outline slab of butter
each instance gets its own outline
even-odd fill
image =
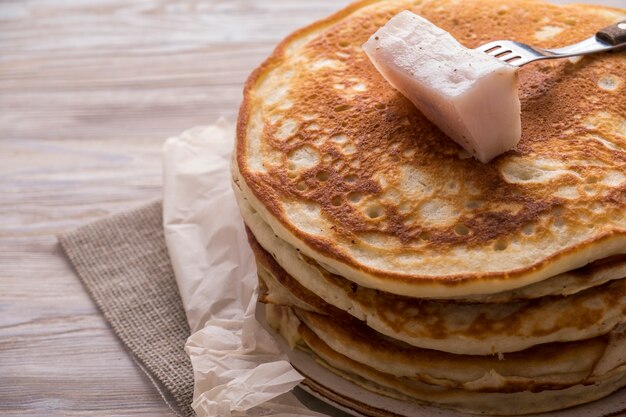
[[[363,45],[364,50],[374,65],[390,84],[410,100],[429,120],[481,162],[486,163],[502,153],[515,147],[519,141],[521,134],[520,103],[518,95],[517,68],[479,51],[465,48],[448,33],[425,19],[408,11],[403,11],[392,18]]]

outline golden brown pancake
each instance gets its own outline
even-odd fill
[[[609,336],[595,338],[576,343],[553,343],[502,356],[494,355],[489,356],[457,355],[412,347],[384,337],[355,320],[344,320],[292,308],[299,320],[337,352],[378,370],[399,377],[414,378],[426,383],[477,392],[512,392],[562,389],[577,384],[590,383],[599,376],[594,373],[594,366],[600,362],[608,344]],[[622,364],[616,363],[612,370]]]
[[[492,294],[480,294],[467,296],[447,297],[439,297],[443,299],[454,300],[464,303],[507,303],[534,299],[546,296],[561,295],[567,296],[608,282],[626,277],[626,254],[620,254],[597,260],[579,268],[556,275],[540,282],[516,289]],[[314,260],[301,253],[297,249],[275,235],[259,213],[251,206],[241,190],[240,180],[234,179],[233,188],[244,220],[264,248],[275,253],[283,253],[282,258],[301,258],[297,259],[284,260],[281,264],[289,270],[293,269],[305,271],[309,268],[299,265],[301,260],[312,265],[319,270],[315,275],[321,275],[312,282],[307,279],[306,274],[294,273],[295,277],[305,286],[320,285],[320,282],[327,281],[343,287],[358,288],[360,292],[368,291],[367,287],[362,286],[331,273]]]
[[[587,402],[606,396],[626,384],[625,368],[621,367],[607,373],[591,384],[582,383],[559,389],[529,390],[506,392],[475,392],[426,383],[415,378],[401,377],[379,370],[355,360],[335,350],[306,325],[300,324],[290,308],[267,305],[266,314],[268,323],[285,337],[297,344],[299,348],[309,352],[314,359],[342,377],[373,392],[408,402],[434,403],[442,407],[449,408],[473,414],[492,415],[520,415],[558,410]],[[374,411],[370,413],[364,408],[364,414],[374,416],[381,415]],[[315,383],[329,390],[332,398],[332,388],[324,386],[322,381]]]
[[[347,313],[365,322],[376,331],[418,347],[460,354],[485,355],[522,350],[535,345],[559,341],[572,341],[590,338],[607,333],[626,319],[626,279],[618,279],[569,296],[554,296],[498,304],[468,303],[457,301],[420,299],[392,294],[366,288],[326,271],[315,262],[304,257],[269,231],[244,201],[238,201],[248,227],[255,233],[250,235],[250,243],[263,270],[263,277],[270,290],[265,301],[319,311],[336,316]],[[268,253],[263,247],[267,247],[273,254]]]
[[[526,286],[607,256],[626,252],[626,104],[624,94],[625,52],[587,57],[576,63],[567,60],[533,63],[519,70],[523,136],[516,150],[508,152],[487,165],[476,162],[424,118],[404,97],[390,87],[369,62],[359,46],[380,26],[399,11],[409,9],[452,33],[461,43],[471,48],[493,39],[513,39],[539,46],[564,45],[585,38],[626,15],[623,10],[578,5],[557,6],[530,0],[498,1],[391,1],[363,1],[289,36],[248,80],[238,123],[235,176],[240,177],[244,194],[276,234],[330,270],[364,286],[398,294],[422,297],[447,297],[497,293]]]
[[[559,389],[582,383],[591,383],[598,377],[623,365],[626,359],[612,360],[610,365],[601,360],[605,355],[607,346],[611,344],[611,352],[618,352],[621,357],[626,347],[622,329],[603,336],[575,342],[545,344],[521,351],[504,355],[459,355],[415,347],[378,333],[353,317],[338,311],[309,292],[293,286],[294,294],[286,295],[292,287],[287,287],[286,277],[282,274],[273,272],[272,259],[268,254],[258,253],[259,247],[253,245],[259,265],[259,274],[261,285],[260,302],[292,308],[298,319],[314,332],[336,351],[355,360],[380,371],[400,377],[411,377],[430,384],[481,392],[510,392],[530,390]],[[288,292],[276,294],[279,287]]]

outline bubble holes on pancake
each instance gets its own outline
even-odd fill
[[[573,164],[564,164],[558,159],[545,158],[544,165],[520,172],[510,166],[502,168],[500,178],[491,176],[479,166],[469,175],[458,176],[453,163],[447,178],[429,178],[408,188],[404,182],[404,175],[426,175],[431,154],[449,155],[463,164],[472,164],[471,158],[436,134],[403,98],[383,84],[364,57],[359,46],[369,35],[366,22],[354,19],[362,39],[354,35],[356,28],[336,27],[293,52],[302,56],[291,69],[297,76],[292,78],[292,90],[282,88],[282,76],[276,75],[276,89],[269,98],[285,93],[275,102],[264,103],[266,126],[283,156],[282,167],[267,174],[285,179],[286,190],[309,202],[319,205],[321,212],[358,239],[371,245],[384,247],[385,235],[398,237],[406,247],[422,248],[431,242],[458,243],[486,242],[496,251],[505,251],[516,247],[521,239],[534,239],[546,233],[554,233],[567,225],[568,213],[555,217],[550,208],[585,196],[594,197],[600,185],[613,189],[619,188],[621,172],[606,173],[591,159]],[[609,151],[622,149],[623,143],[594,126],[588,133],[596,136],[597,145]],[[552,200],[532,191],[550,187],[556,183]],[[532,151],[533,141],[527,141],[526,148],[519,151],[520,158]],[[465,38],[471,38],[459,23],[449,22]],[[533,93],[542,98],[541,82]],[[268,161],[274,164],[278,158],[269,156]],[[547,78],[554,76],[552,70],[545,72]],[[380,17],[381,24],[392,15]],[[510,156],[503,160],[516,160]],[[515,11],[505,11],[508,16]]]
[[[613,204],[616,213],[620,211],[619,204],[615,205],[611,200],[615,200],[614,194],[626,186],[626,175],[603,162],[602,157],[595,159],[592,152],[581,152],[582,155],[589,155],[589,159],[552,160],[544,158],[510,157],[500,164],[500,170],[505,181],[514,184],[524,184],[532,193],[532,186],[542,187],[552,191],[557,204],[551,211],[541,216],[535,221],[525,225],[522,229],[522,236],[531,236],[537,233],[549,233],[553,235],[552,239],[559,241],[558,235],[562,233],[571,225],[579,223],[587,224],[588,228],[592,229],[602,223],[594,218],[597,214],[611,208],[604,207],[594,213],[594,207],[599,208],[600,203],[592,201],[600,197],[609,204]],[[579,145],[583,148],[590,148],[588,139],[583,139]],[[567,241],[560,241],[559,246],[566,246]],[[495,250],[501,249],[502,245],[496,243]],[[585,210],[585,206],[591,204],[590,209]]]
[[[373,99],[365,95],[356,106],[346,103],[333,106],[331,115],[340,113],[342,119],[355,120],[358,126],[359,117],[394,117],[399,130],[386,134],[377,130],[378,124],[373,125],[374,132],[356,133],[349,124],[330,132],[319,128],[327,124],[324,119],[317,125],[317,116],[304,121],[314,123],[314,129],[305,123],[300,123],[303,128],[289,132],[299,145],[288,153],[288,176],[297,182],[295,188],[303,196],[322,202],[323,211],[335,218],[335,223],[346,226],[360,241],[373,245],[385,241],[379,236],[372,241],[373,231],[396,231],[399,225],[405,229],[403,237],[406,244],[418,248],[433,240],[440,240],[445,232],[453,239],[462,240],[474,235],[471,223],[460,217],[464,205],[454,201],[458,193],[477,197],[464,204],[473,209],[482,209],[485,203],[480,196],[480,189],[470,180],[452,177],[445,181],[429,178],[419,178],[427,174],[419,170],[419,161],[416,165],[403,164],[398,167],[399,155],[406,161],[411,161],[417,155],[412,136],[410,116],[402,99]],[[362,165],[368,165],[372,158],[378,163],[390,167],[387,171],[370,176],[360,170]],[[332,97],[321,97],[317,94],[308,97],[312,103],[324,98],[324,102],[343,103],[342,89],[334,88]],[[314,115],[318,113],[314,105],[307,109]]]
[[[333,86],[334,93],[332,97],[320,97],[314,93],[298,101],[299,105],[305,104],[307,112],[298,106],[291,114],[276,116],[276,110],[283,110],[285,106],[273,102],[267,103],[270,124],[275,125],[268,136],[281,142],[274,144],[287,153],[284,168],[287,178],[295,183],[295,189],[301,197],[310,198],[314,200],[326,200],[323,205],[326,210],[336,214],[350,210],[363,196],[373,192],[374,183],[349,172],[360,169],[360,160],[354,156],[357,152],[357,141],[343,132],[331,132],[321,127],[327,120],[320,120],[313,103],[320,103],[325,107],[331,107],[333,112],[343,117],[355,110],[351,103],[356,95],[366,92],[368,88],[368,81],[356,77],[344,78],[341,71],[345,66],[341,61],[322,56],[316,56],[314,61],[304,72],[313,78],[322,77],[335,79]],[[363,213],[359,221],[379,221],[384,218],[385,208],[378,204],[368,204],[364,199],[363,206],[357,208]],[[301,77],[297,79],[300,86],[307,84],[306,77]],[[377,103],[373,106],[379,110],[385,108],[384,104]],[[317,91],[317,88],[305,88],[306,91]],[[286,93],[281,99],[288,99]],[[334,37],[331,33],[326,40]],[[302,60],[304,65],[310,60]]]

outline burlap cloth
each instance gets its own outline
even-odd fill
[[[193,375],[190,361],[183,348],[190,332],[165,243],[162,221],[162,203],[158,201],[136,209],[94,222],[59,237],[60,244],[87,290],[112,328],[138,364],[151,380],[173,412],[180,416],[196,416],[191,406],[193,391]]]

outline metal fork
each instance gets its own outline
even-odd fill
[[[480,46],[475,49],[484,52],[514,66],[521,66],[538,60],[562,58],[581,55],[585,55],[608,51],[623,47],[626,47],[626,21],[622,21],[599,31],[593,36],[575,44],[560,48],[552,49],[545,49],[531,46],[523,43],[507,40],[497,40]]]

